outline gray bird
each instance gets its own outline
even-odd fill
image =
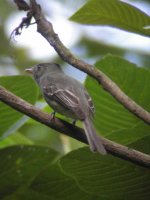
[[[26,71],[32,73],[35,80],[39,86],[46,101],[54,110],[54,111],[59,113],[67,117],[71,118],[75,120],[81,120],[83,123],[88,142],[92,151],[96,151],[102,154],[106,154],[106,151],[101,139],[96,133],[93,126],[92,121],[93,116],[94,112],[94,107],[91,98],[86,90],[80,82],[64,73],[61,68],[60,65],[53,63],[43,63],[35,66],[29,69],[26,69]]]

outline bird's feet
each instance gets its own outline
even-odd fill
[[[72,124],[75,126],[77,121],[78,120],[73,120]]]
[[[56,111],[54,111],[50,114],[51,118],[51,121],[55,121],[55,119]]]

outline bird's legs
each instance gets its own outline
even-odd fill
[[[51,116],[51,120],[55,121],[53,120],[55,120],[56,111],[54,111],[50,114]]]
[[[72,124],[75,126],[77,121],[78,120],[73,120]]]

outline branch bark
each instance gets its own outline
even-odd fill
[[[31,21],[31,19],[32,15],[35,19],[37,24],[37,30],[49,43],[56,51],[61,58],[68,63],[73,66],[88,74],[92,77],[97,80],[98,83],[102,85],[105,90],[107,91],[119,102],[127,109],[140,119],[149,124],[150,124],[150,113],[144,109],[124,93],[118,86],[115,82],[114,82],[107,76],[101,71],[96,69],[91,65],[75,57],[64,45],[61,41],[58,36],[54,31],[52,23],[46,20],[46,19],[42,13],[41,8],[36,2],[35,0],[30,0],[30,8],[26,18],[23,18],[22,22],[21,23],[14,31],[16,35],[21,34],[20,32],[23,28],[24,27],[28,27]],[[14,0],[20,10],[24,10],[27,9],[26,2],[23,1],[21,5],[19,0]]]
[[[45,17],[42,13],[41,11],[41,7],[37,4],[35,0],[30,0],[30,11],[35,19],[37,23],[37,30],[49,43],[56,51],[62,59],[71,65],[77,68],[93,77],[93,78],[97,80],[98,83],[102,85],[105,90],[107,91],[119,102],[127,109],[136,116],[145,122],[149,124],[150,124],[150,113],[144,109],[134,101],[121,90],[115,82],[114,82],[101,71],[96,69],[91,65],[79,59],[72,54],[64,45],[61,41],[58,36],[54,31],[52,24],[48,21],[47,21]]]
[[[0,87],[0,101],[1,101],[16,110],[49,127],[55,130],[71,137],[84,143],[88,144],[84,131],[84,130],[65,121],[58,118],[55,118],[55,120],[52,120],[51,116],[48,114],[43,112],[39,109],[20,98],[13,94],[9,91],[2,87]],[[139,165],[145,167],[150,168],[150,156],[143,153],[119,144],[104,138],[102,138],[103,142],[104,145],[108,153],[115,156]]]

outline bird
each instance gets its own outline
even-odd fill
[[[79,81],[72,77],[64,73],[60,65],[56,63],[41,63],[36,65],[31,68],[26,69],[26,71],[32,73],[33,77],[40,88],[43,96],[49,106],[53,108],[54,111],[74,120],[79,120],[82,122],[90,149],[93,152],[98,152],[105,155],[107,152],[102,141],[101,137],[97,135],[92,122],[95,110],[93,104],[92,99],[84,86]]]

